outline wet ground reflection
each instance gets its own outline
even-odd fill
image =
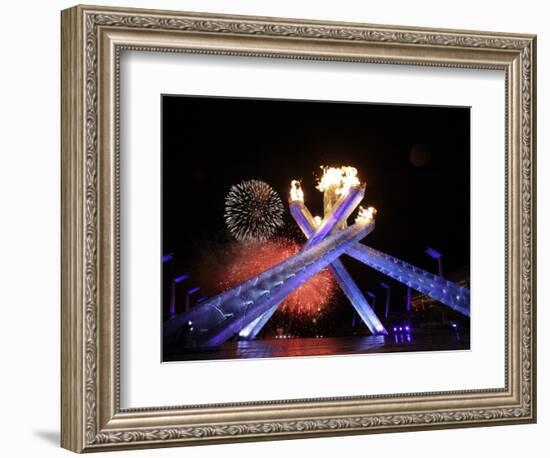
[[[241,341],[227,342],[218,348],[200,349],[194,349],[190,351],[179,351],[171,352],[165,355],[164,361],[212,360],[308,356],[403,352],[455,350],[470,349],[469,333],[455,331],[453,332],[429,333],[397,333],[386,336],[363,336],[311,338],[268,339],[252,341]]]

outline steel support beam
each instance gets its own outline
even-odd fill
[[[169,342],[176,343],[180,338],[186,347],[195,346],[214,346],[219,345],[242,330],[246,325],[255,320],[275,305],[283,301],[286,296],[321,270],[333,262],[355,243],[363,238],[374,229],[374,221],[362,220],[347,228],[329,236],[317,244],[303,249],[302,251],[274,266],[253,278],[198,305],[186,313],[171,318],[165,323],[164,334]]]
[[[345,222],[364,197],[365,186],[353,186],[346,195],[341,197],[331,209],[318,228],[313,217],[302,201],[298,200],[290,200],[289,205],[291,214],[307,238],[306,248],[319,242],[338,226]],[[347,271],[341,261],[335,260],[329,267],[342,290],[357,311],[362,320],[373,334],[387,334],[386,330],[370,306],[368,302]],[[276,311],[280,304],[276,304],[261,317],[248,324],[239,334],[243,339],[254,339]]]
[[[470,293],[469,289],[456,284],[441,277],[430,273],[392,256],[374,249],[363,244],[359,243],[352,246],[346,253],[346,254],[380,272],[448,306],[454,310],[466,316],[470,316]]]

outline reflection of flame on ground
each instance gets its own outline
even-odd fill
[[[287,258],[299,252],[301,245],[287,238],[277,238],[261,243],[236,243],[224,253],[220,254],[212,253],[217,259],[217,268],[211,269],[213,264],[209,263],[207,276],[216,282],[216,286],[219,292],[230,289],[242,282],[255,276]],[[291,293],[280,306],[279,310],[285,313],[301,315],[309,315],[317,313],[328,306],[335,293],[335,281],[329,269],[324,269]]]

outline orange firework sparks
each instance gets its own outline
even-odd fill
[[[268,269],[274,265],[295,254],[300,250],[300,245],[292,240],[280,238],[261,243],[247,244],[238,244],[232,252],[231,259],[219,274],[219,285],[222,290],[227,290],[246,280],[251,278]],[[326,307],[335,294],[335,281],[329,269],[324,269],[290,294],[284,301],[279,309],[285,313],[299,315],[311,315],[317,313]]]

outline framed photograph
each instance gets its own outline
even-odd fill
[[[84,6],[62,11],[62,447],[79,452],[534,422],[536,418],[536,340],[535,89],[536,37],[526,35]]]
[[[412,351],[469,350],[470,184],[470,107],[460,107],[170,95],[162,95],[162,238],[163,362]],[[345,226],[369,207],[365,202],[383,210],[374,216],[367,240],[372,243],[325,267],[312,267],[305,280],[295,276],[304,263],[291,268],[287,291],[275,300],[271,296],[288,282],[264,272],[296,257],[321,221],[333,221],[326,233]],[[219,295],[239,291],[252,278],[260,300],[244,296],[232,306],[218,301]],[[445,256],[427,243],[446,248]],[[262,284],[262,272],[273,285]],[[277,302],[260,318],[265,306]],[[340,198],[342,210],[332,210]]]

